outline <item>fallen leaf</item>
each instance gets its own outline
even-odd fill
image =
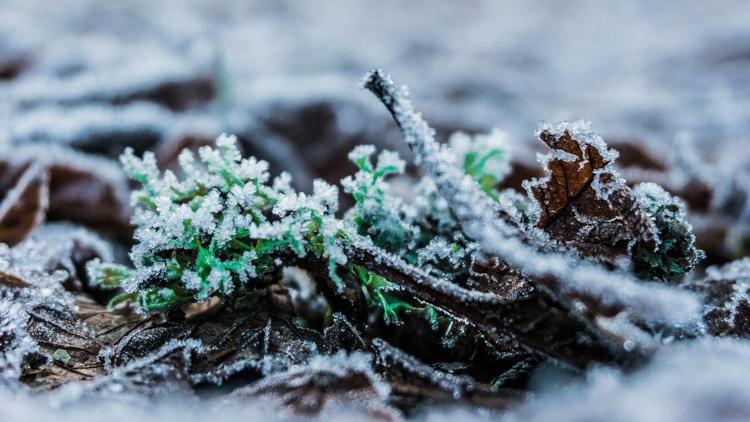
[[[52,220],[61,220],[75,222],[120,238],[129,240],[132,230],[129,220],[130,209],[127,200],[126,185],[98,173],[94,165],[87,166],[85,161],[61,160],[52,162],[49,166],[50,182],[50,196],[48,218]]]
[[[49,185],[47,172],[42,165],[27,163],[12,187],[7,193],[0,204],[0,241],[13,246],[24,240],[44,219],[48,204],[48,189]]]
[[[615,173],[610,164],[617,155],[606,147],[603,141],[591,132],[580,133],[575,136],[567,128],[556,134],[551,129],[543,129],[538,137],[554,151],[539,160],[546,166],[546,178],[534,179],[526,183],[527,189],[539,205],[539,218],[536,224],[554,239],[584,255],[615,265],[628,257],[628,247],[633,242],[638,242],[655,248],[655,229],[646,212],[640,207],[634,194],[621,178]]]
[[[31,286],[30,283],[14,275],[4,272],[0,271],[0,286],[8,287],[13,288],[25,288]]]
[[[703,320],[710,334],[716,336],[727,336],[746,339],[750,338],[750,259],[744,258],[719,267],[709,268],[707,276],[701,280],[690,283],[687,287],[704,295],[704,311]]]

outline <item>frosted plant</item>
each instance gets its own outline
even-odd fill
[[[495,129],[489,133],[470,136],[462,132],[453,133],[447,142],[458,164],[462,166],[466,174],[472,176],[479,184],[484,192],[494,199],[498,201],[498,193],[495,186],[510,172],[510,164],[509,159],[510,146],[505,133]]]
[[[420,182],[413,191],[414,204],[407,204],[399,198],[391,194],[387,178],[392,175],[404,173],[404,163],[395,152],[381,151],[374,163],[372,159],[376,149],[368,144],[356,148],[348,155],[358,168],[356,174],[342,180],[343,189],[355,199],[355,206],[347,212],[346,216],[357,228],[359,234],[368,238],[378,247],[387,252],[398,254],[409,264],[416,265],[428,273],[455,282],[464,281],[469,275],[469,270],[477,248],[464,237],[445,201],[434,188],[434,184],[426,177]],[[462,133],[455,134],[451,139],[453,161],[458,165],[463,165],[467,172],[499,200],[501,194],[495,188],[509,168],[502,135],[497,130],[489,134],[472,137]],[[423,314],[435,329],[444,320],[449,326],[451,319],[442,318],[432,306],[423,306],[407,295],[400,293],[399,285],[376,273],[356,265],[349,265],[349,269],[363,285],[368,300],[373,307],[381,307],[385,321],[391,323],[399,323],[398,310],[402,309]]]
[[[373,92],[390,111],[415,155],[415,162],[425,168],[460,223],[465,233],[479,244],[483,252],[501,258],[509,264],[523,270],[528,276],[537,277],[544,288],[560,292],[560,298],[574,310],[575,297],[579,295],[597,302],[628,308],[645,319],[668,320],[683,322],[696,319],[699,308],[698,300],[689,293],[639,283],[624,273],[612,272],[600,266],[582,262],[566,254],[545,252],[525,243],[518,229],[498,218],[500,208],[482,190],[472,178],[466,175],[455,163],[447,149],[436,142],[433,130],[412,107],[406,87],[399,88],[388,75],[378,69],[367,74],[363,80],[363,86]],[[590,142],[596,144],[600,138],[586,135]],[[569,128],[578,133],[581,125],[573,125]]]
[[[359,170],[355,174],[342,180],[345,192],[350,193],[356,202],[355,207],[349,211],[348,216],[355,224],[359,233],[372,238],[375,244],[391,252],[401,252],[410,246],[410,241],[416,236],[417,231],[403,211],[403,204],[400,199],[388,194],[388,185],[384,180],[388,175],[403,173],[404,169],[404,162],[399,158],[397,153],[390,151],[382,151],[378,156],[376,165],[372,162],[371,157],[376,149],[371,145],[362,145],[355,148],[349,155],[350,160],[355,163]]]
[[[347,261],[339,246],[347,231],[343,223],[332,216],[337,208],[337,188],[316,180],[312,195],[294,192],[289,185],[289,175],[283,174],[272,180],[268,173],[268,164],[255,158],[243,159],[236,145],[236,138],[223,135],[217,139],[217,148],[204,147],[199,150],[199,162],[188,149],[182,152],[178,160],[185,177],[181,182],[171,171],[162,172],[157,168],[154,155],[148,152],[138,159],[129,148],[121,158],[126,173],[143,187],[132,194],[133,203],[140,206],[132,220],[137,226],[134,237],[137,242],[130,254],[135,270],[112,264],[92,263],[89,267],[91,278],[104,287],[121,287],[125,292],[115,297],[114,302],[138,299],[147,311],[166,310],[184,303],[205,300],[214,295],[231,298],[242,294],[244,288],[261,283],[262,278],[281,269],[276,262],[282,255],[301,258],[310,253],[321,256],[325,253],[332,268]]]

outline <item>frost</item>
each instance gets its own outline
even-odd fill
[[[573,138],[583,143],[594,147],[604,160],[608,162],[614,162],[620,154],[616,151],[608,148],[606,144],[602,138],[592,130],[592,122],[584,120],[578,120],[570,122],[565,121],[554,124],[547,123],[543,123],[537,132],[537,136],[545,132],[547,132],[559,138],[567,132]]]
[[[55,306],[64,309],[72,309],[73,303],[71,295],[62,289],[62,284],[70,275],[70,256],[74,256],[70,244],[62,243],[59,248],[50,250],[47,243],[33,237],[12,249],[0,243],[0,275],[3,279],[0,283],[0,384],[16,389],[16,381],[21,375],[21,367],[25,359],[38,350],[37,342],[26,332],[30,313],[38,305]],[[6,285],[5,279],[9,277],[14,277],[26,283],[20,286]],[[53,236],[61,227],[53,227],[38,237]],[[90,235],[84,232],[78,232],[84,239]],[[59,269],[58,263],[68,270]],[[104,249],[102,254],[106,256],[108,249]],[[70,241],[75,241],[75,230],[74,236]]]
[[[676,420],[695,421],[718,420],[744,420],[750,413],[748,387],[748,372],[744,363],[750,356],[750,349],[746,343],[737,341],[704,339],[696,342],[682,344],[668,347],[658,353],[650,365],[632,374],[626,375],[610,369],[598,369],[589,374],[585,384],[577,384],[561,390],[548,391],[502,419],[509,421],[543,421],[552,419],[564,421],[599,420],[629,421],[634,420]]]

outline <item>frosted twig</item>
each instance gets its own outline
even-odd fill
[[[547,332],[543,337],[544,341],[540,344],[538,334],[518,329],[519,318],[508,317],[524,306],[524,302],[515,302],[516,297],[502,297],[498,295],[467,289],[445,280],[437,278],[409,264],[399,257],[383,251],[365,241],[354,242],[346,250],[348,260],[369,270],[376,271],[384,277],[392,281],[419,300],[431,304],[465,324],[478,330],[484,337],[487,342],[500,351],[517,349],[546,358],[552,359],[571,368],[584,368],[593,361],[606,362],[615,362],[627,366],[642,355],[638,353],[625,354],[619,344],[615,344],[609,336],[603,336],[593,328],[591,323],[577,323],[578,319],[568,318],[560,321],[571,329],[580,331],[574,347],[568,347],[567,343],[570,339],[565,337],[565,330]],[[601,337],[602,342],[596,343],[591,341],[589,335]]]

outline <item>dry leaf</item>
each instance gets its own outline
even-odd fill
[[[703,294],[705,303],[703,319],[706,327],[712,336],[727,336],[750,339],[750,259],[746,258],[725,265],[719,268],[713,267],[708,269],[708,275],[705,279],[691,283],[688,287],[693,290]]]
[[[541,161],[546,163],[547,176],[542,179],[534,179],[526,185],[541,208],[537,225],[544,230],[554,239],[584,254],[614,265],[628,256],[627,246],[634,241],[655,246],[655,232],[653,225],[645,211],[641,209],[635,196],[631,190],[609,165],[616,155],[603,144],[576,139],[567,128],[560,135],[545,129],[540,134],[540,139],[554,151]]]
[[[0,241],[13,246],[24,240],[44,219],[48,203],[48,178],[47,171],[39,164],[28,163],[22,166],[22,171],[10,190],[8,190],[0,205]]]
[[[155,155],[158,167],[163,170],[172,170],[179,177],[182,175],[180,166],[178,164],[178,159],[179,155],[183,150],[187,149],[196,153],[200,147],[205,146],[215,147],[215,140],[209,137],[187,134],[176,139],[160,143],[155,152]]]
[[[25,288],[31,286],[30,283],[14,275],[4,272],[0,271],[0,286],[14,288]]]
[[[125,186],[117,186],[116,182],[100,175],[91,168],[86,167],[70,160],[54,162],[49,165],[50,181],[50,196],[48,218],[52,220],[61,220],[75,222],[128,240],[132,231],[129,221],[129,207],[127,201],[127,197],[124,193]]]
[[[39,353],[50,358],[46,365],[32,366],[24,370],[22,381],[33,388],[45,390],[56,388],[71,381],[86,381],[108,373],[98,354],[103,347],[113,345],[133,330],[148,322],[147,318],[132,312],[127,309],[109,310],[83,296],[77,296],[75,311],[50,304],[37,306],[30,312],[27,332],[39,345]]]

